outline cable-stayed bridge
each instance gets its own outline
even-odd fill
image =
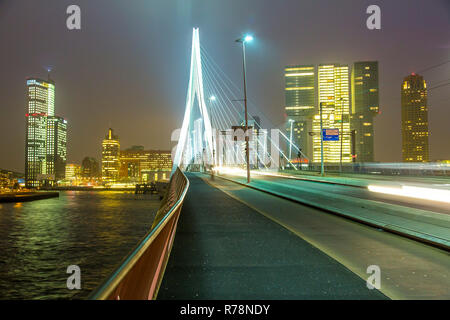
[[[242,92],[210,56],[205,48],[200,46],[199,30],[194,28],[193,36],[190,75],[183,123],[181,129],[176,132],[174,139],[178,141],[174,159],[174,169],[180,167],[184,169],[204,167],[230,167],[241,168],[247,166],[245,143],[246,136],[249,141],[249,164],[252,169],[278,169],[280,162],[287,164],[294,170],[298,170],[283,151],[284,146],[288,145],[295,150],[295,154],[300,153],[306,159],[300,148],[291,141],[281,129],[270,126],[270,121],[260,113],[251,101],[248,115],[247,130],[245,130],[245,114],[243,105]],[[263,128],[262,120],[266,124]]]
[[[193,29],[190,75],[182,127],[173,134],[172,140],[179,142],[174,150],[174,164],[172,176],[157,216],[150,231],[105,283],[91,295],[97,299],[450,299],[450,278],[448,253],[450,246],[450,183],[446,166],[439,164],[378,164],[350,166],[338,174],[321,175],[319,164],[312,164],[302,151],[281,129],[270,125],[270,121],[255,107],[250,107],[246,118],[240,90],[200,44],[199,29]],[[308,166],[292,161],[292,152],[307,160]],[[246,167],[251,169],[251,183],[246,180]]]

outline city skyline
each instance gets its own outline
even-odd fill
[[[321,1],[316,4],[302,4],[291,2],[287,4],[303,15],[307,12],[315,17],[326,17],[326,26],[313,28],[306,34],[283,21],[277,28],[269,28],[262,21],[286,16],[286,22],[291,14],[282,9],[268,10],[249,2],[242,4],[242,11],[231,21],[225,21],[238,4],[233,2],[229,4],[210,3],[200,10],[194,4],[160,4],[152,7],[141,1],[126,9],[124,4],[116,4],[104,12],[84,1],[79,1],[86,18],[82,29],[77,33],[68,31],[52,13],[68,5],[64,0],[45,11],[33,4],[33,14],[20,11],[20,6],[10,1],[0,3],[2,39],[12,43],[12,48],[1,53],[1,61],[8,62],[4,68],[6,76],[0,84],[3,99],[2,112],[10,121],[1,127],[1,134],[10,136],[9,140],[2,141],[0,147],[9,151],[0,161],[0,167],[23,172],[23,115],[23,79],[30,75],[44,77],[47,68],[52,67],[52,78],[57,79],[59,90],[56,99],[58,107],[71,124],[71,132],[77,132],[68,145],[68,162],[80,162],[86,154],[100,159],[98,144],[102,131],[111,126],[124,133],[124,145],[151,145],[155,149],[171,149],[170,134],[181,121],[188,71],[189,52],[185,49],[189,41],[191,25],[200,25],[203,36],[203,44],[236,84],[240,86],[239,49],[233,46],[233,39],[244,31],[253,31],[259,40],[248,50],[249,95],[279,128],[283,122],[284,98],[284,66],[298,63],[319,64],[328,61],[351,65],[355,61],[379,61],[380,79],[380,108],[382,112],[375,121],[375,149],[376,161],[401,161],[401,136],[400,127],[401,101],[398,87],[405,75],[414,72],[423,74],[430,88],[446,79],[450,65],[430,68],[448,59],[449,45],[449,5],[444,1],[435,1],[436,5],[427,6],[418,1],[415,6],[401,2],[382,4],[383,15],[382,30],[370,31],[365,28],[365,2],[355,6],[343,1],[339,8],[334,4],[326,4],[337,16],[320,11]],[[429,91],[430,123],[430,160],[450,159],[448,144],[445,139],[449,134],[445,121],[449,116],[447,86]],[[48,29],[48,37],[41,44],[32,39],[22,44],[14,42],[3,23],[16,28],[18,37],[32,26]],[[152,28],[156,23],[165,24],[156,15],[171,10],[175,11],[175,23],[163,35]],[[223,18],[211,20],[200,13],[222,9]],[[174,63],[163,67],[157,64],[165,55]],[[303,17],[298,24],[307,27],[315,22]],[[11,18],[17,15],[26,23],[19,27]],[[414,17],[427,22],[426,26],[412,23]],[[112,30],[105,39],[99,36],[105,28]],[[116,38],[109,35],[124,33],[134,36]],[[416,46],[416,34],[423,39],[421,48]],[[27,48],[35,44],[34,57]],[[151,44],[161,40],[163,45],[156,47]],[[104,54],[103,60],[89,58]],[[118,25],[109,17],[119,17]],[[139,10],[151,17],[149,22]],[[385,45],[385,50],[376,50],[381,44]],[[89,24],[90,19],[97,19],[96,24]],[[129,57],[117,64],[119,57]],[[263,92],[267,93],[267,98],[259,97]],[[172,88],[170,93],[161,86]],[[329,28],[336,23],[339,28]],[[11,52],[21,52],[18,56]]]
[[[153,300],[151,312],[162,311],[167,318],[194,317],[261,317],[279,319],[298,311],[298,301],[450,300],[450,125],[450,0],[282,0],[58,0],[0,0],[0,70],[0,136],[0,246],[3,258],[0,268],[0,298],[17,311],[18,301],[104,300],[119,301]]]

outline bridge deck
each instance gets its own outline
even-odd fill
[[[193,173],[189,177],[191,185],[182,211],[172,252],[157,299],[386,299],[384,295],[375,290],[368,290],[365,281],[325,254],[286,229],[205,182]]]

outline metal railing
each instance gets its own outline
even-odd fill
[[[157,295],[171,251],[182,206],[185,196],[189,187],[189,182],[186,176],[178,168],[172,176],[166,193],[163,199],[150,231],[136,247],[123,261],[107,280],[92,293],[89,298],[99,300],[155,300]]]
[[[450,177],[450,163],[438,162],[428,162],[426,163],[344,163],[342,167],[342,173],[347,174],[366,174],[404,176],[427,176]],[[310,163],[308,164],[304,164],[300,167],[296,166],[298,170],[287,167],[279,171],[290,171],[299,173],[306,172],[320,172],[320,164],[314,163]],[[325,171],[329,173],[339,173],[340,167],[338,163],[337,164],[325,163]]]

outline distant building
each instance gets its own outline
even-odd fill
[[[67,121],[60,117],[55,117],[55,83],[51,80],[43,80],[36,78],[29,78],[27,81],[27,102],[26,125],[25,160],[25,178],[27,187],[38,187],[44,184],[53,184],[58,180],[64,178],[64,168],[66,159],[67,127]]]
[[[137,181],[141,180],[141,170],[145,167],[145,163],[148,162],[148,156],[146,152],[142,146],[133,146],[132,148],[125,150],[121,150],[120,155],[120,167],[119,174],[120,178],[128,178]]]
[[[7,170],[0,169],[0,193],[2,188],[9,189],[15,188],[19,188],[19,185],[21,185],[24,179],[24,175],[21,173],[19,173]]]
[[[10,182],[8,174],[1,171],[0,172],[0,193],[2,188],[8,188],[10,186]]]
[[[348,65],[332,64],[324,64],[318,66],[318,90],[319,106],[322,102],[322,111],[323,129],[337,129],[339,132],[339,141],[323,141],[324,162],[331,163],[339,163],[342,155],[342,163],[352,162],[350,126],[350,98],[349,69]],[[321,162],[321,144],[320,121],[320,110],[317,110],[313,122],[313,162]]]
[[[413,73],[404,78],[402,85],[401,92],[402,134],[402,158],[404,162],[425,162],[429,161],[429,141],[428,118],[427,93],[427,88],[426,83],[422,76]]]
[[[121,179],[126,179],[138,182],[146,182],[153,181],[160,176],[164,179],[170,176],[170,172],[172,168],[172,164],[171,151],[151,150],[144,150],[144,146],[134,146],[131,148],[120,151],[120,167],[119,174]],[[159,172],[163,172],[161,175],[155,174]],[[164,176],[164,172],[167,174]]]
[[[351,76],[352,94],[352,105],[351,128],[354,133],[354,139],[353,143],[354,149],[354,162],[374,162],[374,118],[379,112],[379,92],[378,65],[378,61],[368,61],[364,62],[358,62],[354,63]]]
[[[249,148],[250,152],[249,155],[250,163],[252,167],[256,166],[257,167],[263,166],[267,161],[263,155],[265,155],[267,151],[267,147],[263,139],[265,135],[266,130],[262,129],[260,117],[256,116],[252,116],[248,121],[248,127],[250,131],[249,136]],[[243,148],[242,152],[245,152],[245,143],[243,143]],[[245,130],[245,121],[243,124]]]
[[[47,155],[46,159],[47,165],[47,174],[55,175],[55,181],[63,180],[65,177],[65,169],[67,158],[67,121],[61,117],[53,116],[49,116],[47,120]]]
[[[113,134],[113,129],[110,128],[107,135],[103,141],[102,146],[102,179],[104,183],[113,183],[119,180],[119,173],[120,163],[119,159],[120,149],[119,137]]]
[[[82,178],[87,179],[94,179],[99,177],[100,175],[100,167],[98,162],[95,158],[89,157],[85,157],[82,162],[81,173]]]
[[[67,164],[65,168],[65,176],[66,180],[79,180],[81,175],[81,166],[76,164]]]
[[[296,65],[285,67],[285,110],[287,118],[286,127],[288,137],[295,145],[299,147],[308,158],[312,158],[312,138],[308,132],[312,132],[312,126],[313,118],[317,111],[316,105],[317,85],[316,69],[314,65]],[[288,143],[287,150],[287,154],[290,159],[297,158],[299,152]]]
[[[43,175],[47,174],[47,152],[46,148],[47,132],[47,116],[54,116],[55,83],[51,81],[46,81],[35,78],[29,78],[27,81],[27,102],[26,125],[25,171],[26,183],[27,187],[37,187],[41,184],[40,179]]]

